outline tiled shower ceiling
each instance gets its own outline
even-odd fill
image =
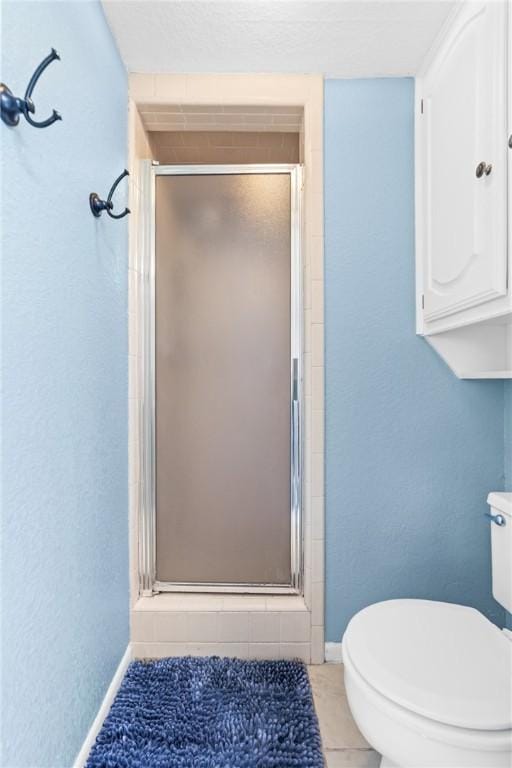
[[[220,106],[215,105],[203,106],[141,104],[139,108],[145,128],[149,131],[226,131],[290,132],[295,133],[300,132],[303,118],[303,111],[301,106],[266,107],[258,106]]]

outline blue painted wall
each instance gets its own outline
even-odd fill
[[[89,191],[108,192],[111,182],[126,165],[127,79],[98,1],[60,2],[6,2],[2,4],[2,80],[21,96],[35,67],[54,45],[63,58],[49,67],[33,94],[38,118],[47,117],[56,106],[64,120],[45,130],[33,129],[24,122],[12,130],[0,123],[2,147],[2,187],[1,224],[3,261],[2,309],[3,319],[3,386],[2,663],[3,764],[13,768],[71,766],[128,642],[127,443],[127,223],[93,219],[88,208]]]
[[[491,597],[489,526],[483,517],[488,491],[503,489],[503,382],[459,382],[426,342],[415,335],[414,279],[413,84],[411,79],[354,80],[325,82],[326,388],[326,474],[327,640],[339,641],[350,616],[366,605],[382,599],[411,596],[469,603],[500,624],[505,614]]]
[[[505,387],[505,395],[504,422],[505,426],[504,435],[505,448],[504,452],[505,456],[504,468],[505,478],[505,490],[512,492],[512,381],[506,381],[504,385]],[[506,615],[506,626],[512,630],[512,614],[507,612]]]
[[[507,381],[505,384],[505,430],[504,434],[505,442],[505,489],[512,492],[512,381]]]

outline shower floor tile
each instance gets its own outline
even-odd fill
[[[380,757],[370,746],[359,731],[351,715],[346,696],[343,678],[343,664],[322,664],[308,667],[315,706],[318,718],[327,768],[375,768],[379,765]]]

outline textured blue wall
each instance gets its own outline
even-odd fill
[[[39,119],[48,116],[56,106],[64,120],[43,131],[29,127],[24,121],[13,130],[0,123],[2,147],[2,190],[1,223],[3,262],[2,308],[3,320],[3,388],[2,669],[3,764],[13,768],[70,766],[79,749],[128,642],[127,445],[127,223],[93,219],[88,207],[89,191],[107,192],[113,179],[126,165],[127,79],[98,2],[8,2],[2,4],[2,80],[21,96],[33,69],[54,45],[63,61],[51,64],[33,93]]]
[[[327,640],[338,642],[350,617],[365,605],[387,598],[411,596],[469,603],[500,624],[505,613],[491,598],[489,526],[484,517],[487,492],[503,488],[503,382],[459,381],[424,340],[415,336],[414,278],[413,81],[409,79],[380,79],[360,81],[326,81],[325,88],[326,357],[326,473]]]
[[[504,385],[505,387],[505,406],[504,410],[505,424],[504,436],[505,444],[505,460],[504,464],[505,484],[505,490],[512,492],[512,381],[506,381]],[[506,626],[512,630],[512,614],[507,612],[506,615]]]
[[[512,381],[507,381],[505,384],[505,430],[504,434],[505,444],[505,489],[512,492]]]

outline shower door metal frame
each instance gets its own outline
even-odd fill
[[[140,218],[138,249],[141,259],[141,299],[139,303],[141,322],[140,334],[141,356],[143,361],[141,421],[140,425],[141,445],[140,455],[142,485],[139,504],[139,583],[141,596],[150,596],[159,592],[194,592],[303,594],[303,501],[302,486],[303,452],[303,316],[302,287],[303,166],[294,164],[214,165],[160,165],[154,161],[141,161]],[[155,330],[155,251],[156,177],[168,175],[237,175],[242,174],[286,174],[290,176],[291,202],[290,292],[290,461],[291,537],[290,544],[291,566],[290,584],[161,582],[156,579],[156,465]]]

